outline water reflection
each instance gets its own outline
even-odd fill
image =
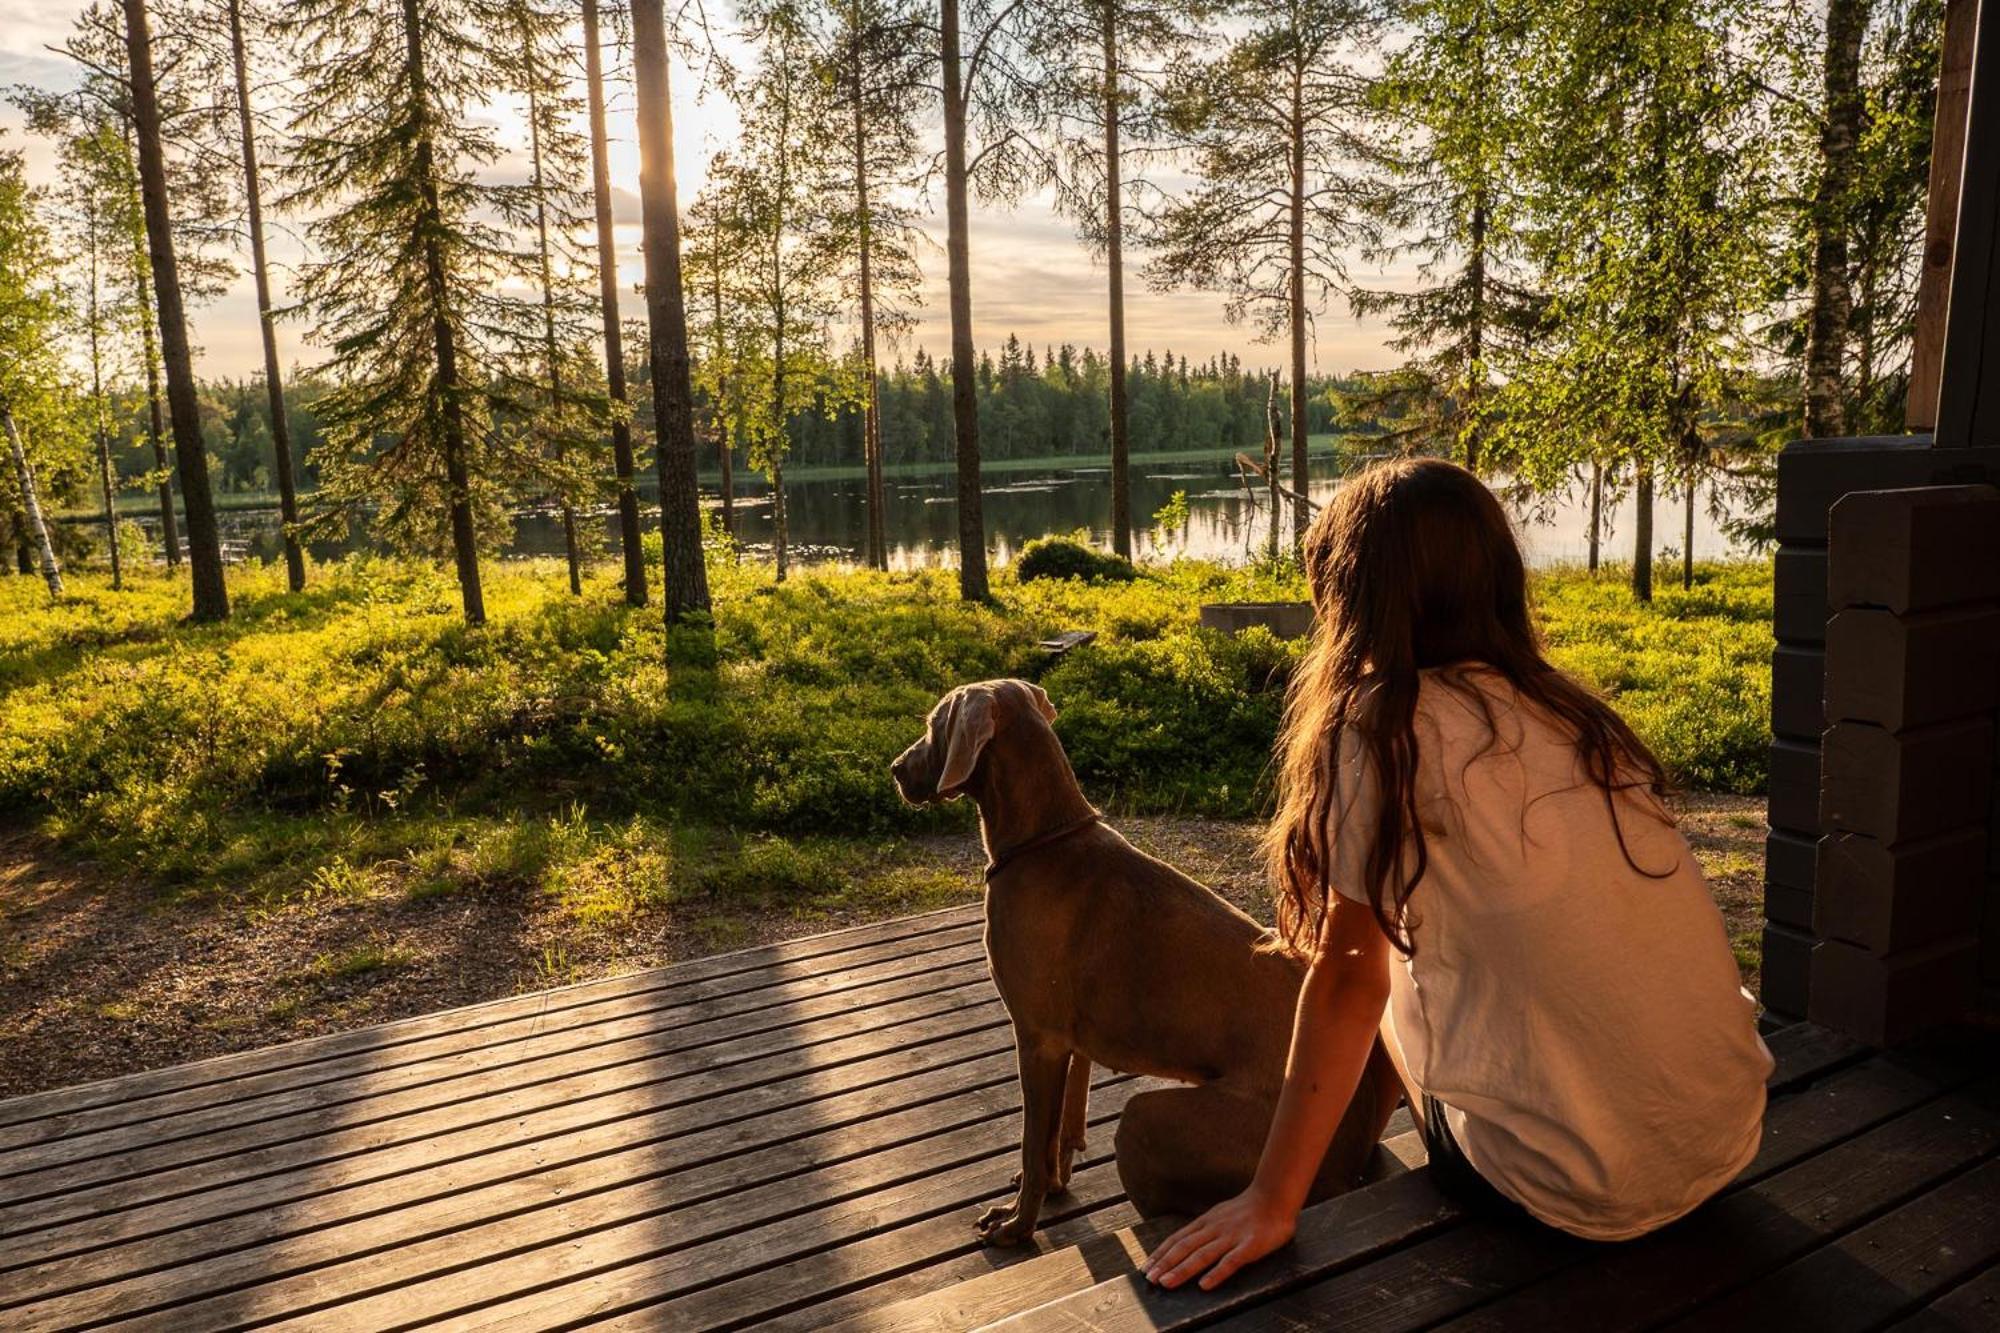
[[[1180,554],[1229,562],[1245,561],[1264,549],[1271,515],[1260,488],[1252,498],[1229,458],[1133,465],[1132,512],[1141,530],[1134,534],[1134,550],[1142,557]],[[1051,466],[1042,471],[989,473],[983,507],[990,554],[997,564],[1010,562],[1025,543],[1046,534],[1086,530],[1100,544],[1109,544],[1110,492],[1108,468]],[[958,524],[955,480],[949,473],[888,479],[890,566],[902,570],[955,564]],[[857,561],[865,543],[865,483],[859,478],[787,483],[794,558],[800,562]],[[1533,515],[1517,513],[1517,523],[1531,564],[1581,563],[1587,556],[1587,493],[1580,485],[1571,494],[1539,505]],[[283,555],[275,509],[222,513],[223,538],[231,556],[269,562]],[[773,514],[767,487],[754,483],[739,486],[734,506],[737,532],[752,556],[769,556]],[[562,554],[562,526],[554,509],[528,509],[516,515],[516,531],[503,556],[534,557]],[[1707,511],[1705,498],[1696,515],[1695,557],[1710,560],[1743,553]],[[609,504],[587,515],[580,526],[599,554],[609,559],[619,548],[615,510]],[[1629,503],[1607,502],[1605,560],[1630,559]],[[1678,554],[1682,534],[1679,502],[1662,498],[1655,513],[1656,554]],[[317,560],[381,547],[361,523],[342,538],[311,543]],[[1323,503],[1338,486],[1339,459],[1331,452],[1313,458],[1310,494]],[[1154,529],[1152,518],[1179,490],[1187,496],[1188,520],[1171,533]],[[704,504],[720,506],[712,485],[704,488]],[[157,518],[138,517],[157,541]],[[647,509],[648,523],[657,522],[657,509]]]

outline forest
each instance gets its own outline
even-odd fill
[[[1525,495],[1583,486],[1633,501],[1631,586],[1651,597],[1655,506],[1764,502],[1772,449],[1789,438],[1901,429],[1905,424],[1942,20],[1938,1],[1614,0],[750,0],[714,6],[555,0],[406,1],[98,0],[64,43],[71,83],[8,90],[29,131],[54,146],[54,177],[32,180],[20,148],[0,148],[0,404],[11,456],[0,487],[0,538],[60,597],[65,561],[105,567],[121,583],[117,500],[150,496],[197,621],[231,610],[215,497],[230,491],[275,490],[286,522],[288,586],[307,584],[302,537],[357,516],[402,551],[451,564],[467,622],[483,622],[482,571],[518,505],[618,509],[624,599],[679,619],[709,612],[701,478],[753,470],[773,489],[778,576],[787,572],[786,463],[864,467],[872,518],[863,564],[883,565],[884,463],[948,459],[956,469],[957,582],[968,599],[989,595],[980,461],[1086,453],[1111,458],[1111,548],[1130,553],[1133,451],[1242,448],[1303,490],[1308,435],[1327,428],[1375,434],[1372,446],[1453,456]],[[1049,201],[1103,267],[1105,321],[1059,346],[977,345],[967,205]],[[1126,280],[1208,292],[1268,365],[1127,347]],[[235,382],[199,374],[196,326],[242,268],[254,284],[265,337],[263,374]],[[673,118],[693,97],[726,99],[740,126],[690,199],[675,188]],[[1334,376],[1314,370],[1315,327],[1338,310],[1377,321],[1400,365]],[[645,281],[629,294],[615,272],[611,143],[637,140]],[[941,211],[950,345],[892,351],[910,324]],[[316,359],[286,371],[272,331],[281,319],[301,326]],[[86,504],[106,517],[65,545],[50,513]],[[643,568],[640,525],[655,493],[662,568]],[[277,228],[304,246],[304,262],[276,270],[267,249]],[[569,542],[573,592],[591,554]]]

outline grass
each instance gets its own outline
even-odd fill
[[[1056,725],[1091,796],[1115,812],[1244,817],[1266,808],[1269,750],[1298,645],[1255,632],[1232,638],[1197,627],[1201,602],[1299,597],[1295,574],[1181,562],[1119,584],[998,577],[991,604],[961,603],[950,574],[814,570],[775,586],[764,569],[716,559],[714,628],[665,633],[656,611],[624,608],[607,569],[593,572],[578,600],[551,563],[489,563],[487,628],[464,627],[450,576],[428,567],[359,556],[313,570],[309,589],[290,595],[277,569],[232,570],[236,615],[224,626],[184,625],[185,584],[143,573],[121,594],[88,570],[71,575],[69,598],[51,607],[37,579],[0,577],[0,811],[24,811],[62,844],[133,868],[166,896],[219,896],[257,912],[297,903],[436,898],[508,885],[543,896],[580,924],[609,929],[668,905],[723,938],[741,906],[808,917],[921,909],[950,899],[957,880],[900,850],[912,835],[970,829],[970,810],[904,807],[885,772],[939,694],[968,679],[1037,674],[1062,712]],[[1743,793],[1761,790],[1769,703],[1770,566],[1762,562],[1701,567],[1694,589],[1664,588],[1652,608],[1635,605],[1616,572],[1555,571],[1537,577],[1537,599],[1555,660],[1611,696],[1686,786]],[[1098,641],[1052,665],[1034,642],[1071,627],[1098,630]]]

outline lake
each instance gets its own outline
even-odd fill
[[[1261,488],[1252,504],[1229,457],[1149,463],[1139,455],[1132,467],[1135,554],[1159,558],[1178,554],[1230,562],[1246,560],[1262,549],[1270,520]],[[1044,469],[990,473],[983,505],[990,553],[995,563],[1008,563],[1028,540],[1087,528],[1097,542],[1108,545],[1110,486],[1108,466],[1064,467],[1054,460]],[[887,477],[890,565],[902,569],[955,565],[957,511],[954,476],[944,473]],[[801,563],[859,561],[865,541],[865,482],[860,478],[787,482],[794,559]],[[1530,564],[1582,563],[1587,555],[1587,489],[1579,485],[1570,495],[1542,503],[1535,515],[1515,514]],[[270,562],[282,555],[276,509],[229,510],[220,516],[225,542],[233,555]],[[735,511],[738,533],[751,556],[769,558],[773,519],[768,486],[756,479],[738,484]],[[535,508],[517,514],[515,536],[502,555],[521,558],[562,554],[561,522],[554,510]],[[1705,509],[1697,513],[1696,559],[1715,559],[1743,553]],[[1665,499],[1655,509],[1656,552],[1663,557],[1679,555],[1682,516],[1677,500]],[[1607,504],[1606,560],[1629,559],[1628,505]],[[1310,495],[1323,503],[1339,485],[1339,456],[1329,451],[1312,458]],[[584,526],[607,559],[619,549],[614,508],[607,505],[590,514]],[[359,524],[344,540],[314,542],[311,549],[319,560],[380,546]],[[1171,534],[1153,530],[1152,517],[1178,490],[1187,496],[1188,521]],[[157,541],[157,518],[143,513],[135,516]],[[704,484],[704,504],[720,506],[712,481]]]

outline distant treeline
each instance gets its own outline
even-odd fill
[[[1039,349],[1010,336],[996,355],[981,353],[977,378],[983,455],[987,460],[1100,455],[1108,452],[1108,363],[1100,351],[1067,343]],[[1179,353],[1147,351],[1133,360],[1126,379],[1134,453],[1219,448],[1262,451],[1269,380],[1228,352],[1199,363]],[[951,462],[954,449],[948,363],[919,350],[878,377],[886,463]],[[272,453],[268,403],[260,378],[203,380],[200,395],[204,436],[215,486],[224,493],[269,491]],[[793,467],[860,466],[863,462],[861,412],[850,404],[832,412],[801,412],[788,426]],[[113,398],[118,444],[112,456],[125,488],[144,488],[151,465],[145,393],[130,390]],[[323,437],[315,406],[326,385],[308,371],[289,376],[284,387],[295,461],[303,486],[318,486],[312,453]],[[1310,383],[1308,426],[1315,434],[1335,428],[1328,392],[1345,382],[1331,378]],[[648,397],[640,393],[640,433],[650,437]],[[732,453],[739,476],[748,471],[747,450],[740,442]],[[708,432],[702,467],[714,466],[713,435]],[[1289,407],[1280,394],[1281,429],[1289,431]],[[712,419],[705,402],[697,401],[704,426]]]

